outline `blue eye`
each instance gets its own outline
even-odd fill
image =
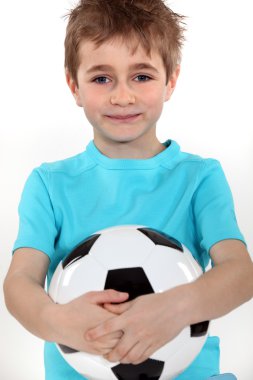
[[[149,76],[145,75],[141,74],[143,75],[139,75],[136,77],[137,81],[143,82],[148,81],[151,79]]]
[[[94,79],[94,83],[95,82],[99,84],[105,84],[109,82],[109,79],[107,77],[101,76],[102,77],[98,77]]]

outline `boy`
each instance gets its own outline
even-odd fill
[[[183,40],[182,17],[174,13],[160,0],[83,0],[71,11],[65,42],[65,65],[67,82],[78,106],[82,107],[94,131],[94,139],[83,153],[69,159],[41,166],[33,171],[26,182],[19,208],[20,226],[11,265],[5,281],[6,303],[11,313],[31,332],[47,341],[45,348],[46,380],[78,380],[83,378],[65,363],[52,342],[57,342],[82,351],[103,355],[109,360],[137,364],[143,361],[164,344],[172,339],[187,325],[220,317],[250,299],[253,294],[253,266],[235,219],[232,197],[221,167],[217,161],[183,153],[175,141],[160,143],[156,136],[156,124],[161,114],[164,102],[169,100],[175,88],[180,69],[180,51]],[[111,290],[89,293],[65,305],[55,305],[44,290],[46,275],[49,282],[58,262],[76,246],[83,238],[100,229],[122,224],[141,224],[164,231],[186,245],[204,270],[211,256],[214,267],[194,283],[176,288],[162,294],[151,294],[127,303],[127,294]],[[185,380],[202,380],[219,373],[219,343],[217,337],[209,337],[203,349],[194,362],[176,379]]]

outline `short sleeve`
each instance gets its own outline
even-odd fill
[[[235,215],[234,204],[230,188],[227,181],[221,166],[218,161],[211,159],[203,160],[203,167],[193,199],[193,211],[199,243],[202,250],[209,252],[210,248],[217,242],[227,239],[236,239],[244,241],[244,238],[239,229]]]
[[[39,168],[32,171],[25,184],[21,197],[18,210],[19,214],[19,226],[18,235],[13,248],[13,252],[17,249],[27,247],[36,249],[41,251],[48,255],[50,259],[54,252],[54,246],[57,233],[53,209],[49,193],[48,173]]]

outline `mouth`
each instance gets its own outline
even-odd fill
[[[106,117],[107,118],[113,121],[124,122],[129,122],[134,121],[142,114],[131,114],[129,115],[105,115]]]

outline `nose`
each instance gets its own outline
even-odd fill
[[[134,104],[135,102],[135,96],[132,91],[127,85],[123,84],[118,84],[114,89],[112,94],[111,95],[110,101],[112,105],[118,105],[122,107],[128,106],[130,104]]]

